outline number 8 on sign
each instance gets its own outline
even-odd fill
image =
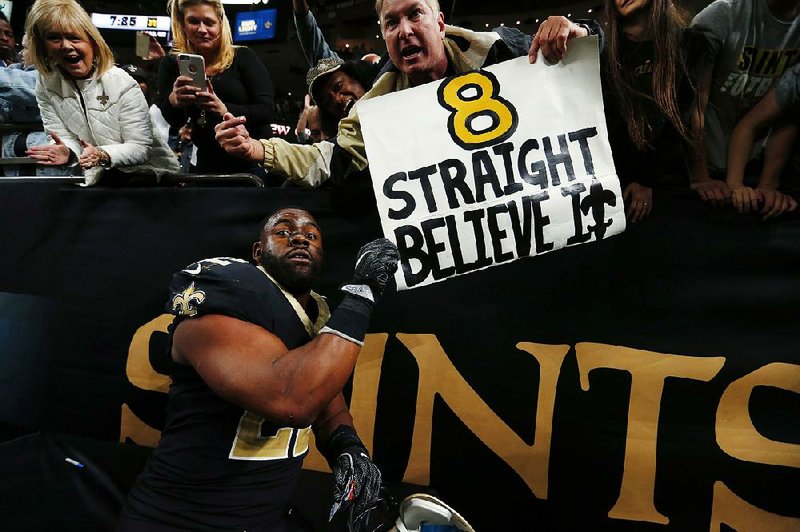
[[[481,72],[475,71],[453,78],[441,84],[437,92],[439,103],[445,108],[451,111],[448,121],[448,130],[454,142],[465,149],[477,149],[504,141],[514,133],[518,124],[518,115],[513,105],[499,95],[499,84],[495,76],[490,72]]]

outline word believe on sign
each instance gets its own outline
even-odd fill
[[[359,111],[383,232],[399,246],[402,264],[396,276],[398,289],[409,289],[518,259],[620,233],[625,229],[624,207],[608,141],[601,95],[597,38],[572,40],[565,62],[547,66],[543,60],[531,65],[525,57],[359,103]]]

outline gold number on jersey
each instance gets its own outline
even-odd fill
[[[229,455],[230,459],[251,460],[277,460],[300,456],[308,450],[310,428],[299,429],[286,427],[280,428],[272,435],[262,435],[262,429],[265,419],[250,412],[245,411],[240,420],[235,438]],[[294,446],[290,449],[291,443],[294,438]]]

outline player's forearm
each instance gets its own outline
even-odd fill
[[[272,368],[283,384],[277,394],[265,401],[264,408],[270,410],[269,415],[271,419],[278,417],[288,426],[308,426],[317,421],[344,387],[353,372],[360,350],[360,346],[339,336],[330,334],[321,334],[308,343],[283,355],[274,361]]]
[[[343,396],[340,391],[333,399],[323,410],[313,424],[312,427],[318,442],[326,441],[329,437],[339,426],[343,425],[354,427],[353,420]]]

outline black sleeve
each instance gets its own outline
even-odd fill
[[[168,98],[172,91],[173,85],[179,74],[176,56],[171,54],[163,58],[159,64],[157,85],[158,89],[158,96],[156,104],[167,122],[173,127],[180,127],[184,125],[187,119],[187,115],[184,109],[180,108],[176,108],[171,105]]]
[[[508,48],[508,57],[497,57],[498,62],[511,58],[521,57],[528,54],[532,40],[532,35],[528,35],[515,28],[504,26],[493,28],[492,31],[501,36],[502,40]]]
[[[590,35],[597,35],[599,39],[599,51],[602,52],[604,48],[604,33],[599,23],[592,19],[577,19],[572,21],[576,23],[585,27],[586,27]]]
[[[224,102],[229,112],[236,116],[245,116],[249,126],[267,126],[274,121],[274,95],[273,86],[267,68],[254,52],[250,48],[240,47],[237,51],[238,72],[241,82],[248,94],[249,104],[237,104]]]
[[[520,57],[528,54],[532,41],[532,35],[528,35],[515,28],[504,26],[493,28],[492,31],[500,35],[506,47],[506,51],[498,51],[498,56],[491,62],[500,62],[512,58]],[[577,19],[572,21],[586,28],[590,35],[597,35],[599,39],[599,51],[603,52],[604,46],[604,34],[601,27],[595,20],[589,19]]]

